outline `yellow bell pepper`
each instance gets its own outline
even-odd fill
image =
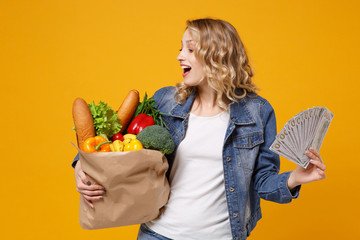
[[[140,141],[136,139],[132,139],[129,143],[125,144],[124,149],[124,151],[135,151],[143,149],[143,147]]]
[[[132,134],[126,134],[122,137],[124,137],[124,141],[123,142],[125,145],[131,142],[131,140],[136,139],[136,135]]]
[[[112,152],[119,152],[123,151],[124,147],[124,143],[123,142],[119,140],[115,140],[114,142],[110,144],[110,148]]]

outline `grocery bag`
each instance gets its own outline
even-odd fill
[[[97,183],[103,186],[106,190],[102,200],[93,201],[94,205],[94,210],[86,203],[84,198],[80,194],[79,217],[80,224],[83,229],[97,229],[139,224],[152,220],[158,217],[169,198],[170,188],[166,175],[169,166],[166,158],[163,153],[154,150],[144,149],[137,151],[119,152],[86,153],[78,148],[82,169],[89,178],[92,184]]]

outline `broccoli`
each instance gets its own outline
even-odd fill
[[[158,125],[153,125],[145,128],[138,134],[136,138],[141,142],[144,148],[158,150],[165,154],[170,154],[174,151],[175,145],[174,141],[171,134],[169,133],[167,129]]]

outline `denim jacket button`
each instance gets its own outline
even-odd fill
[[[239,215],[237,213],[233,213],[232,217],[233,216],[235,218]]]
[[[235,189],[231,187],[232,188],[229,188],[230,193],[231,192],[234,192]]]
[[[228,156],[226,159],[227,162],[230,162],[231,160],[230,156],[229,158]]]

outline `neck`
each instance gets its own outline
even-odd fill
[[[208,117],[216,115],[222,112],[223,110],[217,105],[216,100],[216,92],[210,88],[207,84],[202,84],[204,85],[199,85],[197,89],[197,94],[191,109],[191,113],[196,114],[194,115]]]

